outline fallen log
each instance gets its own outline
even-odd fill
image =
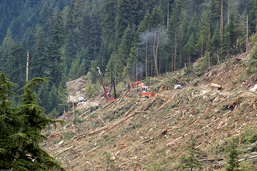
[[[63,150],[55,155],[56,156],[61,155],[59,154],[63,153],[67,151],[70,151],[76,146],[71,146]]]
[[[137,111],[133,113],[128,116],[127,116],[124,118],[115,123],[100,134],[101,135],[102,135],[114,128],[123,122],[134,116],[139,113],[142,113],[139,111]]]
[[[143,144],[153,140],[157,138],[165,135],[172,130],[168,128],[165,129],[165,130],[160,133],[160,134],[156,136],[146,140],[141,143]]]
[[[127,90],[124,94],[120,99],[118,102],[119,105],[121,102],[128,93],[130,89],[127,89]]]
[[[100,147],[98,146],[96,147],[84,154],[83,153],[83,158],[84,158],[90,154],[91,153],[95,151]]]
[[[222,90],[223,88],[224,87],[218,84],[212,83],[211,83],[210,87],[211,87],[213,91],[213,89]]]
[[[226,107],[227,109],[231,109],[232,110],[238,106],[241,102],[242,101],[240,101],[242,97],[239,96],[236,101],[230,104],[227,104]]]
[[[175,97],[178,93],[176,91],[176,93],[172,95],[172,96],[168,98],[168,100],[159,107],[156,111],[159,111],[161,109],[168,103],[175,98]]]
[[[104,126],[106,127],[103,127],[97,130],[89,132],[88,135],[90,135],[90,136],[102,131],[106,130],[107,128],[108,130],[108,126]]]
[[[205,159],[197,160],[201,162],[202,161],[221,161],[226,159],[224,158],[211,158],[209,159]]]

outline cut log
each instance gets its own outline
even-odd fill
[[[94,148],[83,155],[83,159],[84,158],[89,155],[93,152],[97,150],[99,147],[100,146],[98,146]]]
[[[240,101],[242,97],[239,96],[236,101],[230,104],[227,104],[226,107],[227,109],[231,109],[232,110],[238,106],[241,102],[242,101]]]
[[[71,146],[63,150],[55,155],[56,156],[61,155],[59,154],[63,153],[67,151],[70,151],[76,146]]]
[[[210,85],[213,91],[213,89],[215,89],[222,90],[223,88],[221,85],[213,83],[210,84],[212,85]]]
[[[122,96],[118,102],[119,105],[121,102],[128,93],[130,90],[131,89],[127,89],[127,90]]]
[[[114,128],[123,122],[134,116],[139,113],[142,113],[137,111],[133,113],[128,116],[127,116],[124,118],[115,123],[107,129],[100,134],[101,135],[102,135]]]

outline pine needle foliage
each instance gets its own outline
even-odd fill
[[[189,143],[188,148],[188,152],[187,154],[182,156],[180,159],[181,164],[180,169],[184,169],[183,170],[188,168],[192,171],[195,168],[202,168],[202,166],[200,162],[199,162],[197,158],[200,154],[199,150],[195,148],[196,145],[195,140],[193,136],[191,136],[191,138],[189,142],[187,143]]]
[[[228,152],[228,156],[229,158],[227,162],[226,170],[229,171],[239,171],[242,169],[239,169],[239,156],[240,152],[237,149],[238,146],[237,145],[235,142],[231,142],[227,148],[226,151]]]
[[[33,91],[36,85],[44,81],[44,79],[40,78],[35,78],[22,88],[23,93],[21,96],[21,101],[19,106],[13,109],[11,103],[8,99],[10,99],[12,94],[12,87],[15,85],[7,80],[3,73],[0,73],[0,142],[0,170],[16,170],[20,171],[35,170],[64,170],[56,160],[52,157],[45,151],[41,149],[39,143],[43,140],[47,138],[41,134],[41,131],[50,125],[61,121],[46,118],[43,108],[38,105],[39,99],[37,99]]]

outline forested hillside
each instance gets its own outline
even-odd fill
[[[36,77],[52,77],[51,81],[36,90],[47,113],[54,111],[61,113],[65,105],[66,90],[65,86],[66,82],[91,72],[91,80],[94,84],[98,80],[96,67],[99,66],[104,73],[106,81],[115,78],[118,83],[125,79],[140,80],[163,73],[175,71],[183,67],[188,66],[197,59],[203,57],[201,67],[202,75],[210,67],[223,61],[233,55],[248,51],[250,38],[257,30],[257,0],[0,0],[0,7],[0,70],[13,82],[18,83],[17,89],[25,84],[26,65],[27,59],[26,52],[30,53],[29,79]]]

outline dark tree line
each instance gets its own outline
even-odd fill
[[[74,79],[91,72],[93,81],[96,81],[96,69],[98,65],[105,74],[105,78],[111,79],[115,77],[117,81],[128,79],[137,80],[176,70],[189,65],[200,57],[204,58],[201,68],[203,72],[211,66],[221,62],[233,55],[247,51],[249,37],[257,31],[257,0],[133,0],[49,0],[45,1],[29,0],[14,0],[12,1],[0,1],[1,12],[0,17],[0,39],[1,45],[0,50],[1,70],[14,82],[24,86],[25,74],[26,50],[30,51],[31,60],[30,65],[30,77],[52,77],[51,81],[36,90],[48,113],[53,110],[59,113],[63,110],[65,94],[65,82]]]

